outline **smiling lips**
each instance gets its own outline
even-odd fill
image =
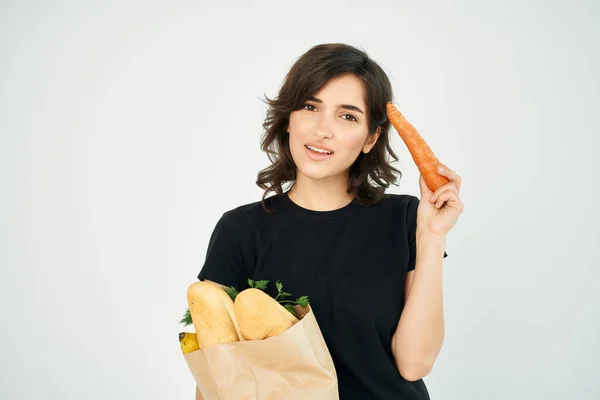
[[[333,150],[326,149],[312,145],[305,145],[309,158],[314,159],[312,160],[318,161],[323,160],[328,158],[333,154]]]

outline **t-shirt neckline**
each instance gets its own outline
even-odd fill
[[[283,193],[282,197],[284,202],[291,211],[298,214],[311,217],[322,218],[328,218],[342,216],[347,215],[353,211],[357,207],[358,203],[355,198],[346,205],[339,208],[338,209],[321,211],[313,210],[301,206],[293,201],[289,196],[289,191],[284,193]]]

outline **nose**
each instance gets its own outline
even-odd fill
[[[333,125],[330,118],[324,113],[319,119],[314,133],[316,137],[323,138],[333,138]]]

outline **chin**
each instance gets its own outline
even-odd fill
[[[297,173],[314,180],[321,180],[338,176],[342,176],[342,171],[335,171],[330,168],[326,168],[320,165],[299,165],[297,168]]]
[[[300,170],[299,168],[298,172],[304,176],[313,180],[320,180],[328,178],[333,176],[323,171],[312,171]]]

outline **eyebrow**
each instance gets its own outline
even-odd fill
[[[345,104],[338,104],[337,106],[344,109],[353,110],[359,112],[364,115],[364,112],[358,107],[353,105]],[[307,100],[322,104],[323,102],[322,100],[312,96]]]

